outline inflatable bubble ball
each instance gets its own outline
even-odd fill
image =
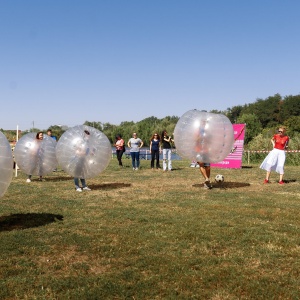
[[[0,197],[2,197],[6,191],[11,182],[13,173],[13,159],[12,150],[10,145],[7,139],[4,134],[0,131]]]
[[[81,178],[90,178],[95,177],[101,173],[109,164],[112,154],[111,144],[106,135],[100,131],[92,127],[84,125],[79,125],[68,129],[60,138],[56,147],[56,156],[59,164],[70,176]]]
[[[19,168],[24,172],[29,175],[34,175],[43,176],[52,172],[57,166],[56,154],[55,152],[56,142],[52,138],[45,134],[43,134],[43,139],[37,139],[37,133],[32,132],[25,135],[20,138],[16,145],[14,152],[15,160]]]
[[[234,140],[234,134],[233,127],[229,119],[225,115],[221,114],[209,113],[205,111],[191,110],[183,114],[176,124],[174,132],[174,140],[178,155],[186,159],[207,163],[215,163],[224,160],[230,152],[233,146]]]

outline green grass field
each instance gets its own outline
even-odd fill
[[[238,170],[212,169],[212,178],[219,172],[226,177],[223,186],[214,185],[212,190],[203,190],[199,169],[190,168],[188,161],[173,161],[174,171],[150,170],[150,162],[143,160],[139,171],[132,171],[129,160],[124,160],[126,166],[121,169],[117,166],[117,160],[113,159],[107,169],[98,177],[86,181],[93,191],[75,192],[72,178],[61,171],[46,176],[44,182],[39,182],[35,176],[30,184],[25,182],[26,176],[19,172],[0,201],[0,299],[200,299],[300,299],[300,188],[299,167],[286,166],[285,186],[278,185],[278,174],[272,174],[270,185],[262,185],[265,174],[256,164]]]

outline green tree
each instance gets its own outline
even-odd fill
[[[4,134],[8,141],[11,142],[16,141],[17,137],[17,131],[15,130],[5,130],[1,129],[0,131]],[[20,132],[19,130],[19,134],[20,136]]]
[[[97,122],[93,121],[92,122],[88,121],[85,121],[84,124],[85,125],[92,127],[101,131],[103,130],[103,124],[101,122]]]
[[[280,122],[279,114],[282,100],[282,97],[278,94],[276,94],[276,95],[268,97],[268,98],[264,100],[262,99],[258,99],[254,104],[250,104],[247,108],[248,109],[243,110],[243,113],[252,113],[256,115],[261,123],[263,128],[268,127],[272,127],[278,125]]]
[[[280,111],[280,122],[283,123],[288,119],[293,116],[299,116],[300,114],[300,95],[295,95],[297,96],[289,96],[285,97],[283,102],[282,103]]]
[[[40,131],[44,131],[38,128],[30,128],[28,132],[36,132],[36,133]]]
[[[244,114],[237,119],[237,123],[246,123],[245,142],[245,144],[249,143],[254,137],[261,133],[262,129],[262,126],[258,118],[255,114]]]
[[[288,135],[292,137],[293,136],[298,133],[300,133],[300,115],[296,116],[293,116],[289,118],[284,122],[284,126],[286,126],[288,133]]]
[[[243,106],[235,106],[231,108],[228,108],[225,114],[229,119],[231,122],[232,123],[237,123],[237,120],[239,116],[240,116],[243,109]]]

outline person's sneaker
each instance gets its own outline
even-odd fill
[[[77,193],[78,192],[82,192],[82,189],[80,188],[76,188]]]
[[[269,182],[269,180],[265,179],[264,180],[264,184],[268,184]]]
[[[207,189],[211,189],[212,187],[209,180],[206,180],[204,183],[204,188]]]
[[[203,189],[212,189],[212,186],[210,185],[208,185],[204,183],[203,187],[205,188]]]
[[[25,181],[28,183],[32,182],[31,181],[29,178]]]
[[[136,170],[134,167],[133,170]]]
[[[139,168],[135,168],[136,171],[140,169]]]
[[[91,189],[90,188],[86,186],[87,187],[82,188],[82,190],[91,191]]]
[[[280,186],[281,185],[285,184],[284,181],[279,181]]]
[[[209,185],[207,186],[211,186],[211,184],[209,178],[208,180],[205,180],[205,184]]]

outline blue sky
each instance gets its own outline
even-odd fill
[[[296,0],[205,0],[159,0],[71,0],[0,0],[0,128],[25,130],[34,126],[40,129],[46,129],[51,125],[63,125],[72,126],[83,124],[86,120],[115,124],[125,121],[138,121],[151,116],[162,118],[168,115],[180,116],[190,109],[225,110],[230,107],[254,102],[259,98],[264,99],[277,93],[283,95],[298,95],[300,91],[300,17],[300,1]]]

